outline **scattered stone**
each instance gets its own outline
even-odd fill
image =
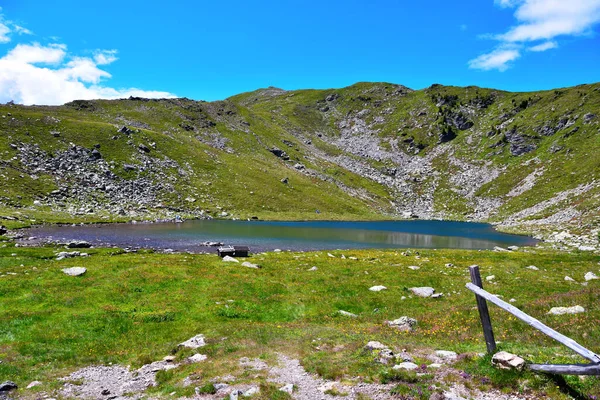
[[[6,381],[0,384],[0,392],[7,392],[9,391],[18,389],[18,387],[14,382],[10,381]]]
[[[216,383],[213,385],[216,390],[217,391],[227,388],[229,385],[225,383]]]
[[[398,364],[393,367],[394,370],[414,370],[419,368],[420,367],[416,364],[412,362],[403,362],[399,364]]]
[[[191,338],[186,341],[179,344],[180,347],[184,347],[194,349],[205,346],[206,345],[205,340],[205,338],[203,334],[199,334]]]
[[[246,261],[241,264],[241,265],[248,268],[257,269],[261,268],[258,264],[254,264]]]
[[[567,281],[575,282],[576,281],[572,278],[568,276],[565,276],[564,280]]]
[[[228,256],[224,256],[222,259],[222,261],[227,262],[232,262],[239,263],[239,260],[235,259],[234,257]]]
[[[513,354],[503,351],[493,354],[492,361],[492,365],[501,369],[513,369],[522,370],[525,365],[525,360]]]
[[[6,227],[2,225],[0,225],[0,235],[3,235],[7,233],[8,231]]]
[[[430,287],[414,287],[408,289],[415,295],[421,297],[430,297],[434,294],[435,290],[434,288]]]
[[[338,310],[338,313],[344,316],[349,317],[355,318],[358,317],[357,315],[343,310]]]
[[[505,248],[499,247],[501,246],[495,246],[493,250],[497,252],[508,252],[509,250]]]
[[[495,275],[491,275],[486,277],[486,281],[491,281],[495,279]]]
[[[67,275],[76,277],[84,275],[87,271],[88,270],[84,267],[72,267],[70,268],[61,269],[63,270],[61,271]]]
[[[390,361],[394,360],[395,358],[394,353],[389,348],[385,348],[381,350],[380,350],[378,354],[378,356],[375,360],[375,362],[386,365],[390,363]]]
[[[203,361],[207,359],[207,356],[202,354],[194,354],[194,355],[187,358],[191,363],[198,363]]]
[[[457,353],[452,351],[438,350],[435,352],[435,356],[439,357],[440,359],[449,361],[453,361],[457,359]]]
[[[429,365],[428,364],[428,368],[430,368],[437,369],[442,367],[443,365],[444,364],[437,363],[433,363]]]
[[[552,307],[548,313],[549,314],[555,315],[572,314],[582,313],[586,311],[585,310],[584,308],[578,305],[577,306],[567,307]]]
[[[418,266],[408,266],[409,269],[414,270],[418,270],[421,268]]]
[[[279,388],[279,392],[280,391],[287,393],[291,395],[292,394],[294,389],[294,385],[290,383],[283,386],[284,387]]]
[[[168,355],[163,358],[163,361],[168,362],[174,362],[176,358],[174,355]]]
[[[302,164],[298,163],[297,162],[294,166],[295,169],[300,170],[304,170],[305,168],[306,167]]]
[[[511,303],[513,303],[517,301],[516,299],[512,298],[508,301]]]
[[[232,391],[229,396],[229,400],[238,400],[238,398],[240,397],[238,396],[244,394],[239,390],[236,389]]]
[[[281,179],[281,183],[286,184],[290,183],[289,182],[289,180],[286,176],[285,178]]]
[[[377,341],[371,341],[366,344],[365,349],[371,351],[376,350],[380,350],[387,349],[387,346],[386,346],[381,343]]]
[[[445,266],[449,268],[454,267],[455,265],[451,263],[446,263]]]
[[[308,271],[315,271],[319,269],[315,266],[311,267]]]
[[[32,382],[28,384],[26,388],[29,389],[33,388],[34,387],[42,385],[42,382],[38,381],[32,381]]]
[[[404,351],[400,352],[402,353],[395,354],[396,361],[397,360],[402,360],[402,362],[413,362],[413,358],[409,354]]]
[[[531,265],[527,267],[527,269],[534,270],[536,271],[540,269],[539,268],[533,265]]]
[[[57,260],[62,260],[66,258],[70,258],[77,257],[81,255],[81,253],[77,251],[72,251],[74,252],[59,252],[57,255],[56,261]]]
[[[377,292],[388,289],[387,288],[387,287],[380,285],[376,285],[378,286],[373,286],[369,288],[370,291]]]
[[[430,297],[433,298],[440,298],[444,296],[444,294],[442,293],[438,293],[434,294]]]
[[[414,330],[414,327],[418,324],[417,320],[406,316],[404,316],[392,321],[386,321],[387,325],[388,325],[401,331],[409,332]]]
[[[335,258],[335,255],[331,254],[332,253],[327,253],[327,256],[333,258]]]
[[[507,249],[511,251],[515,251],[519,250],[519,246],[511,245],[512,246],[508,246]]]
[[[592,272],[589,272],[585,274],[584,279],[587,281],[599,279],[599,277]]]

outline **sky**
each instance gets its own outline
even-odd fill
[[[116,0],[91,1],[55,0],[0,0],[0,103],[11,101],[23,104],[61,104],[76,99],[143,97],[186,97],[197,100],[220,100],[239,93],[272,86],[289,90],[309,88],[340,88],[362,81],[385,81],[420,90],[435,83],[462,86],[473,85],[513,91],[528,91],[550,89],[600,81],[600,0],[450,0],[288,1]]]

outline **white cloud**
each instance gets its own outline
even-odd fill
[[[112,78],[108,72],[98,67],[102,65],[107,65],[116,60],[116,50],[97,51],[93,58],[72,56],[68,54],[65,44],[52,44],[45,46],[36,43],[32,44],[19,44],[0,58],[0,102],[13,101],[24,104],[37,104],[58,105],[77,99],[113,99],[133,96],[154,98],[175,97],[172,93],[157,91],[148,91],[134,88],[118,89],[103,85],[104,80]]]
[[[535,52],[541,52],[556,48],[559,47],[557,43],[553,41],[548,41],[528,48],[527,50]]]
[[[0,16],[0,43],[6,43],[10,41],[11,40],[9,36],[8,35],[11,31],[9,27],[5,24],[2,22],[1,15]]]
[[[20,35],[26,34],[27,35],[33,35],[33,32],[30,30],[21,26],[14,24],[16,25],[13,25],[15,32],[16,32]]]
[[[554,39],[563,36],[580,36],[591,32],[593,27],[600,22],[600,0],[494,0],[495,5],[505,8],[515,8],[515,16],[517,24],[504,33],[490,36],[501,42],[500,46],[489,54],[481,56],[468,63],[474,69],[482,57],[504,54],[509,58],[506,50],[500,50],[510,44],[517,46],[522,46],[528,43],[542,40],[546,42],[527,48],[534,52],[542,52],[558,47],[558,43]],[[484,69],[495,69],[493,68],[480,68]]]
[[[504,71],[509,68],[509,63],[519,58],[521,54],[519,50],[515,48],[503,49],[504,48],[499,48],[487,54],[481,55],[474,59],[469,61],[469,68],[487,70],[495,70]]]

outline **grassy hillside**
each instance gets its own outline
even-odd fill
[[[113,101],[75,101],[60,107],[0,105],[0,176],[5,184],[0,187],[0,206],[6,214],[28,222],[13,211],[18,210],[30,219],[54,220],[63,213],[89,220],[141,218],[182,214],[195,216],[206,215],[240,218],[335,219],[394,218],[413,215],[423,218],[478,219],[539,231],[544,226],[562,225],[576,231],[596,232],[600,215],[600,183],[600,83],[540,92],[516,93],[473,87],[449,87],[438,85],[417,91],[389,83],[359,83],[343,89],[286,91],[270,87],[212,103],[184,99],[152,100],[136,98]]]

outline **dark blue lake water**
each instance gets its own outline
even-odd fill
[[[318,221],[296,222],[268,221],[193,220],[178,224],[174,223],[89,225],[83,226],[56,226],[30,229],[30,235],[41,237],[51,237],[55,240],[85,240],[98,245],[113,245],[121,247],[140,247],[198,252],[212,252],[217,250],[200,244],[207,241],[221,242],[230,245],[247,245],[254,252],[278,249],[287,250],[315,250],[369,248],[445,248],[468,249],[490,249],[496,246],[506,247],[512,245],[522,246],[535,245],[536,240],[529,237],[497,232],[491,225],[480,223],[417,220],[405,221],[368,221],[362,222]]]

